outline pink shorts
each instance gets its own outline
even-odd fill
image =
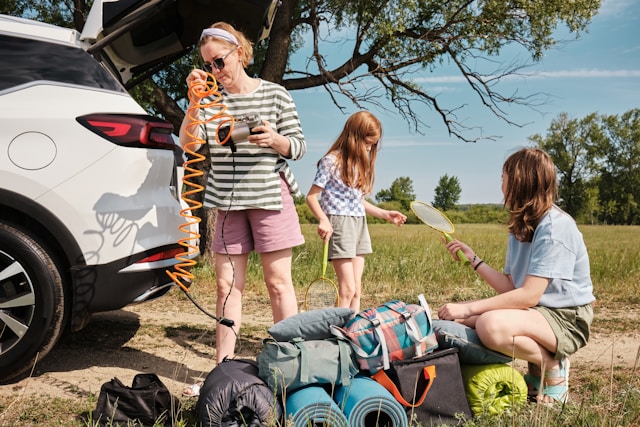
[[[245,254],[254,250],[258,253],[266,253],[294,247],[304,243],[304,238],[302,234],[295,205],[288,186],[285,180],[281,177],[281,189],[283,209],[279,211],[275,210],[255,209],[232,211],[218,210],[215,233],[211,249],[216,253],[235,255]]]

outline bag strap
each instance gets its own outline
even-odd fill
[[[339,339],[341,339],[350,344],[351,351],[356,354],[357,357],[365,359],[369,358],[380,353],[381,344],[378,341],[378,345],[369,353],[365,352],[360,346],[352,344],[351,341],[343,329],[335,325],[330,325],[330,330],[333,336]],[[382,339],[384,342],[384,335]],[[385,343],[386,346],[386,340]],[[387,357],[388,360],[388,354]]]
[[[278,351],[287,356],[294,357],[298,357],[301,351],[297,346],[293,347],[289,347],[281,345],[277,340],[268,337],[263,339],[263,345],[271,344],[275,345],[278,349]],[[303,340],[300,338],[296,338],[290,341],[293,343],[297,340]]]
[[[299,351],[300,358],[299,359],[299,363],[300,381],[304,383],[309,383],[309,356],[306,347],[302,338],[295,338],[290,341]]]
[[[351,347],[348,342],[341,338],[337,338],[337,342],[339,347],[339,353],[340,384],[344,386],[350,384],[350,367],[351,351]]]
[[[388,348],[384,334],[381,328],[380,322],[376,318],[376,322],[374,324],[374,330],[378,338],[379,344],[376,348],[372,354],[376,354],[379,347],[382,354],[383,364],[383,369],[389,369],[390,365],[389,353]]]
[[[415,408],[422,405],[428,392],[432,385],[436,377],[436,365],[429,365],[422,368],[422,372],[424,376],[428,381],[428,383],[417,402],[414,405],[406,401],[398,389],[396,384],[392,381],[384,370],[380,370],[371,376],[375,380],[386,388],[396,399],[399,402],[405,406]]]
[[[419,302],[420,306],[422,306],[425,311],[425,315],[426,315],[430,331],[432,328],[432,318],[430,309],[425,297],[424,298],[424,294],[419,294],[418,297]]]
[[[335,339],[327,339],[327,341],[333,341],[338,345],[339,355],[340,384],[345,385],[350,384],[350,370],[349,365],[351,348],[348,342],[343,338],[339,336],[335,336]],[[300,356],[299,360],[300,380],[302,382],[309,382],[309,374],[310,370],[309,366],[310,362],[310,356],[307,347],[303,345],[305,340],[301,338],[295,338],[289,342],[292,342],[299,351],[298,353]],[[283,351],[283,353],[288,353],[292,356],[294,352]],[[280,347],[281,351],[286,348]]]
[[[429,333],[423,335],[418,323],[418,321],[415,316],[413,316],[405,321],[405,328],[407,332],[407,335],[415,345],[416,356],[419,357],[423,355],[422,351],[421,344],[425,342],[430,338]],[[422,312],[416,312],[415,315],[422,315]],[[426,318],[426,312],[425,315]]]
[[[409,312],[406,303],[400,300],[394,300],[383,304],[388,308],[396,312],[404,318],[404,324],[407,335],[415,345],[416,357],[424,356],[423,355],[421,344],[429,339],[429,335],[427,334],[423,336],[415,318],[417,315],[421,315],[422,313],[418,311],[413,312]],[[385,365],[383,369],[388,369],[389,365]],[[430,319],[427,315],[425,309],[425,318]],[[422,306],[423,310],[424,306]]]

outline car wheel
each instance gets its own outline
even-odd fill
[[[0,223],[0,382],[18,378],[28,371],[53,348],[62,332],[65,316],[64,290],[62,276],[52,257],[34,237],[11,225]]]

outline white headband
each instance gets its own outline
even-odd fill
[[[239,43],[237,39],[234,35],[227,31],[219,28],[205,28],[202,32],[200,39],[201,40],[206,36],[210,36],[222,39],[235,45],[239,47]]]

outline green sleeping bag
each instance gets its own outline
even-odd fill
[[[523,375],[509,365],[500,363],[501,364],[473,365],[462,365],[461,370],[467,397],[474,415],[486,414],[497,415],[513,407],[525,404],[527,400],[527,387]]]

